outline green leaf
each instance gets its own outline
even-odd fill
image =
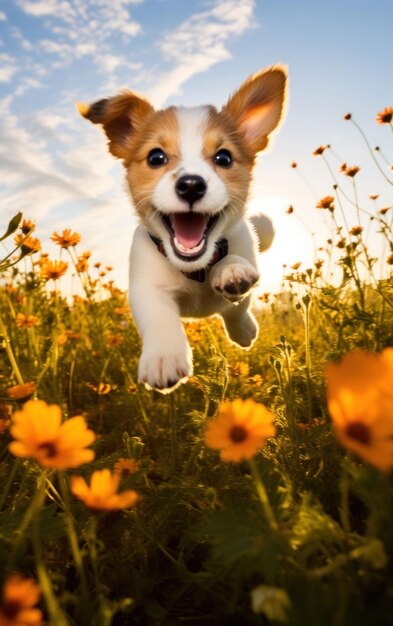
[[[0,241],[2,241],[14,233],[17,229],[21,221],[22,217],[22,213],[20,212],[12,218],[9,223],[6,231],[4,235],[0,237]]]

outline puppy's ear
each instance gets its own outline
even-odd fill
[[[152,114],[154,110],[150,103],[130,91],[125,91],[119,95],[111,98],[101,100],[89,105],[77,102],[76,106],[81,115],[95,124],[101,124],[109,140],[109,150],[116,157],[123,159],[127,157],[129,153],[130,141],[136,130],[140,127],[147,117]]]
[[[240,129],[248,145],[255,154],[267,146],[269,136],[278,125],[285,109],[287,86],[287,72],[285,66],[274,66],[259,72],[247,79],[231,97],[223,109],[224,112],[232,118]]]

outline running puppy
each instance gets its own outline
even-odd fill
[[[212,105],[192,108],[174,107],[156,111],[148,101],[133,92],[126,91],[114,97],[100,100],[90,105],[78,104],[79,113],[95,124],[101,124],[109,140],[109,150],[116,157],[122,159],[130,192],[140,223],[135,232],[130,255],[129,297],[135,321],[142,337],[143,347],[139,365],[139,381],[163,392],[171,391],[192,374],[192,355],[180,317],[203,317],[218,314],[222,317],[228,337],[242,348],[249,348],[257,336],[258,326],[250,308],[250,291],[258,280],[257,253],[269,247],[274,234],[270,220],[262,216],[246,217],[245,210],[253,168],[258,153],[266,148],[271,134],[277,127],[285,109],[286,89],[286,69],[281,66],[273,66],[257,73],[246,80],[219,112]]]

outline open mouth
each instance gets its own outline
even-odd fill
[[[218,219],[218,214],[214,216],[209,216],[205,214],[190,211],[186,213],[161,214],[161,217],[171,236],[171,244],[174,252],[180,259],[192,261],[202,256],[206,249],[207,245],[207,236]]]

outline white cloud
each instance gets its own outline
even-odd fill
[[[149,96],[156,105],[161,106],[170,96],[178,94],[181,86],[195,74],[208,70],[212,65],[230,58],[230,53],[227,46],[234,36],[239,36],[253,26],[254,0],[244,0],[240,3],[236,0],[218,0],[211,9],[193,15],[182,23],[177,29],[168,33],[160,46],[162,52],[167,60],[175,63],[174,67],[162,75],[156,85],[149,90]]]
[[[1,11],[0,12],[0,21],[7,21],[7,17],[5,13]]]
[[[6,53],[2,53],[4,54],[0,54],[0,82],[7,83],[11,81],[14,75],[18,70],[15,59],[10,55]]]

